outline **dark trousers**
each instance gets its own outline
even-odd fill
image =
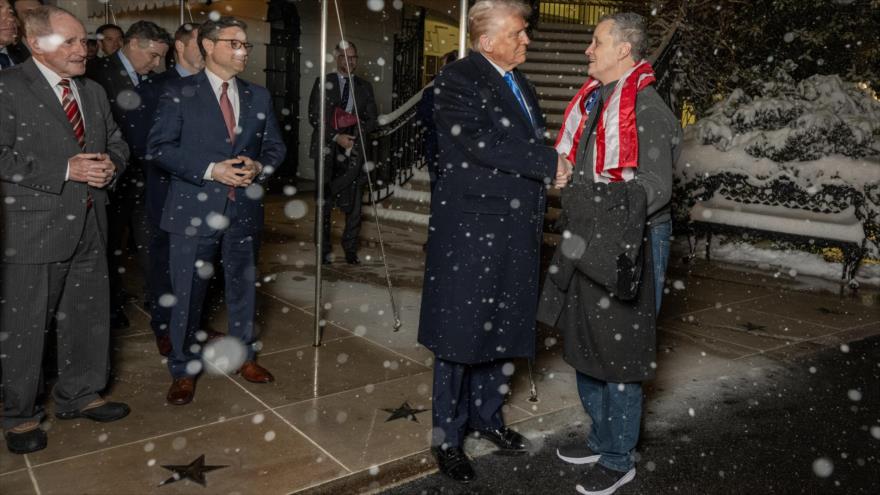
[[[199,325],[204,299],[213,272],[205,267],[211,264],[219,250],[222,256],[222,268],[225,279],[225,297],[228,316],[228,336],[238,338],[246,349],[245,359],[253,359],[254,323],[256,308],[257,257],[260,241],[259,236],[244,229],[242,225],[247,223],[237,218],[235,201],[228,201],[225,214],[229,219],[229,227],[213,237],[196,237],[169,233],[170,243],[170,261],[172,285],[177,301],[171,313],[170,334],[173,349],[168,361],[169,370],[174,378],[196,375],[201,369],[198,364],[187,368],[188,363],[200,360],[200,352],[193,349],[193,345],[201,345],[194,338]],[[199,270],[195,266],[198,261],[201,266]]]
[[[362,221],[362,186],[365,178],[362,173],[350,187],[353,188],[342,193],[349,196],[341,203],[334,197],[329,187],[324,188],[324,202],[322,222],[322,255],[328,255],[332,252],[331,233],[331,216],[333,207],[339,207],[345,214],[345,224],[341,241],[342,248],[346,254],[356,254],[359,248],[359,238]],[[325,177],[325,182],[330,182],[330,177]]]
[[[151,319],[151,327],[157,337],[168,334],[172,308],[169,296],[173,295],[170,273],[169,246],[170,242],[168,233],[164,231],[156,224],[151,223],[149,231],[150,236],[149,247],[149,269],[146,274],[148,291],[147,290],[148,303]]]
[[[461,447],[464,439],[469,431],[480,431],[499,428],[504,425],[501,413],[509,378],[503,374],[502,369],[505,362],[501,360],[471,365],[462,364],[435,358],[434,369],[432,412],[433,429],[432,438],[432,447]]]
[[[111,311],[123,311],[125,303],[122,276],[119,271],[122,265],[123,255],[132,243],[127,241],[126,231],[137,248],[136,257],[141,270],[146,273],[149,268],[148,247],[150,243],[150,229],[146,215],[144,179],[133,172],[126,173],[118,190],[111,193],[111,201],[108,207],[108,244],[107,249],[110,280]],[[143,291],[149,295],[149,277],[145,277],[146,286]]]
[[[0,363],[4,385],[3,417],[2,426],[7,430],[30,421],[40,421],[44,415],[42,406],[36,403],[40,384],[46,332],[53,318],[57,323],[57,357],[58,379],[52,391],[58,413],[79,410],[100,397],[98,393],[106,386],[108,375],[109,341],[109,309],[106,252],[93,209],[86,212],[85,227],[72,258],[61,262],[46,264],[0,264],[0,327],[5,335],[0,340]]]

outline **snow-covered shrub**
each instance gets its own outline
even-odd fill
[[[838,155],[857,158],[880,153],[880,104],[869,91],[853,83],[844,82],[836,75],[815,75],[796,84],[782,74],[774,81],[753,83],[748,90],[738,89],[713,107],[707,116],[696,124],[702,144],[711,144],[723,152],[740,146],[751,156],[782,162],[815,160],[823,156]]]
[[[880,104],[870,92],[835,75],[827,76],[817,75],[795,82],[785,70],[780,70],[771,80],[753,82],[735,90],[726,98],[716,103],[708,115],[686,130],[682,154],[674,176],[675,214],[680,226],[686,224],[690,208],[699,198],[707,199],[716,193],[734,201],[824,213],[837,213],[850,208],[864,228],[867,239],[867,255],[875,258],[880,256]]]

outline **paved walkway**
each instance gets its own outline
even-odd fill
[[[277,376],[275,384],[253,385],[236,376],[207,373],[198,380],[195,401],[186,407],[168,406],[164,399],[170,380],[163,360],[156,350],[146,314],[135,303],[128,307],[133,327],[114,336],[113,399],[129,402],[133,413],[123,421],[106,425],[85,421],[47,421],[50,447],[33,455],[13,456],[0,448],[0,486],[4,494],[196,493],[281,494],[302,491],[309,493],[349,493],[380,488],[435,469],[427,450],[430,427],[431,353],[416,343],[425,229],[401,224],[383,227],[403,327],[395,333],[373,226],[365,224],[361,267],[335,263],[325,268],[323,345],[313,348],[314,249],[311,244],[312,210],[311,193],[290,198],[270,197],[261,263],[259,330],[263,347],[259,361]],[[809,284],[702,262],[687,265],[673,259],[670,291],[664,302],[657,380],[648,388],[649,399],[695,376],[717,376],[745,372],[755,358],[784,361],[880,333],[880,297],[867,290],[856,296],[809,292]],[[537,403],[530,401],[525,361],[518,364],[505,417],[532,438],[584,419],[570,368],[562,361],[560,340],[552,331],[542,330],[535,374],[539,394]],[[204,455],[204,464],[224,467],[205,473],[206,490],[186,478],[176,482],[166,465],[188,465]],[[133,268],[127,279],[130,291],[136,294],[142,279]],[[225,310],[218,308],[210,325],[225,331]],[[475,455],[488,451],[487,445],[476,441],[467,448]],[[342,255],[335,230],[336,254]]]

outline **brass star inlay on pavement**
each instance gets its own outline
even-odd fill
[[[413,409],[406,400],[402,405],[394,409],[385,408],[381,410],[392,414],[386,419],[386,423],[394,420],[407,418],[415,422],[419,422],[416,415],[427,411],[427,409]]]
[[[171,477],[159,484],[158,486],[169,484],[182,480],[187,479],[191,480],[205,487],[206,483],[205,473],[215,470],[227,467],[226,465],[205,465],[205,455],[203,454],[187,465],[162,465],[162,467],[175,473]]]

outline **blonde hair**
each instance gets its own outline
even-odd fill
[[[468,16],[468,28],[470,44],[472,49],[479,52],[480,48],[479,41],[481,36],[492,32],[499,21],[505,15],[518,15],[524,19],[528,19],[531,14],[531,8],[520,0],[479,0],[469,9]]]

